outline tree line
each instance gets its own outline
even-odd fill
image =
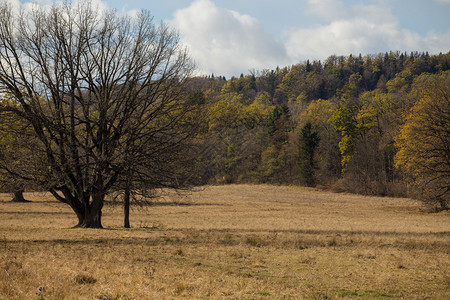
[[[274,70],[253,71],[248,75],[227,80],[222,76],[209,76],[193,78],[189,81],[190,96],[201,105],[206,117],[205,131],[200,134],[202,146],[209,150],[197,170],[201,183],[232,183],[251,182],[281,184],[295,184],[370,195],[415,196],[441,208],[446,208],[449,200],[450,174],[450,133],[449,95],[450,79],[450,53],[442,54],[388,52],[375,55],[357,56],[331,56],[324,61],[310,61]]]
[[[111,196],[124,203],[124,227],[130,227],[129,209],[132,202],[141,203],[150,200],[160,189],[187,189],[197,185],[251,182],[256,183],[293,184],[366,194],[399,196],[412,195],[442,209],[447,208],[449,199],[449,106],[450,54],[406,53],[392,52],[370,56],[330,56],[326,61],[310,61],[274,70],[251,71],[249,75],[228,79],[222,76],[193,76],[194,66],[176,33],[165,24],[155,26],[151,15],[146,10],[128,17],[111,10],[101,11],[88,1],[56,3],[49,9],[17,10],[6,2],[0,3],[0,154],[0,180],[2,191],[14,192],[20,199],[23,189],[48,191],[59,201],[71,207],[78,219],[78,227],[102,227],[101,214],[106,197]]]

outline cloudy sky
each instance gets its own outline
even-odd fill
[[[106,5],[122,12],[144,9],[150,10],[157,21],[166,21],[179,31],[183,42],[187,45],[201,73],[230,76],[248,73],[251,69],[261,70],[290,65],[310,59],[325,59],[332,54],[341,55],[375,54],[388,51],[428,51],[432,54],[450,51],[450,0],[213,0],[103,0]]]

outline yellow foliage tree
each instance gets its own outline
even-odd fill
[[[415,82],[411,96],[419,99],[406,116],[405,121],[396,140],[398,151],[396,155],[396,166],[403,168],[410,178],[418,198],[426,202],[437,206],[441,209],[447,209],[450,201],[450,70],[439,75],[422,75]]]

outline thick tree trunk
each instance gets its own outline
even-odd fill
[[[101,221],[102,213],[101,209],[92,209],[87,213],[83,216],[79,217],[79,222],[77,226],[75,227],[88,228],[103,228]]]
[[[62,186],[57,189],[52,189],[49,190],[56,199],[70,206],[77,216],[78,220],[78,224],[73,227],[90,228],[103,228],[102,223],[102,209],[104,204],[105,192],[102,184],[103,182],[100,177],[98,184],[98,188],[92,194],[86,193],[80,188],[78,193],[74,193],[68,186]]]
[[[31,201],[24,199],[23,192],[25,191],[22,189],[20,189],[14,192],[14,196],[12,200],[12,202],[31,202]]]
[[[74,227],[89,228],[103,228],[102,223],[102,211],[104,199],[104,193],[95,193],[92,197],[92,203],[89,203],[89,200],[86,198],[84,202],[85,204],[82,211],[77,211],[80,209],[73,208],[77,215],[78,219],[78,224]]]

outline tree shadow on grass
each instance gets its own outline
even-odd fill
[[[447,239],[431,242],[421,239],[410,239],[416,237],[448,237],[450,232],[420,233],[378,232],[373,231],[311,230],[252,231],[247,229],[217,230],[197,230],[193,229],[171,230],[152,230],[135,227],[135,231],[147,231],[150,236],[140,237],[91,237],[87,238],[77,237],[73,239],[31,240],[0,240],[0,245],[19,245],[25,243],[29,245],[54,246],[54,245],[111,247],[120,246],[144,246],[149,247],[160,246],[186,246],[205,245],[209,247],[223,247],[240,245],[252,247],[270,247],[284,249],[300,249],[329,247],[334,248],[356,247],[360,245],[366,245],[372,248],[421,249],[427,249],[437,251],[448,251],[450,243]],[[385,237],[399,236],[397,240],[386,239],[372,240],[370,236]],[[129,231],[124,229],[111,228],[106,231]],[[287,236],[281,233],[293,233]],[[87,229],[91,230],[106,230],[104,229]]]
[[[72,212],[48,212],[30,211],[11,211],[1,212],[0,210],[0,216],[1,214],[14,215],[16,214],[21,215],[74,215],[74,213]]]

